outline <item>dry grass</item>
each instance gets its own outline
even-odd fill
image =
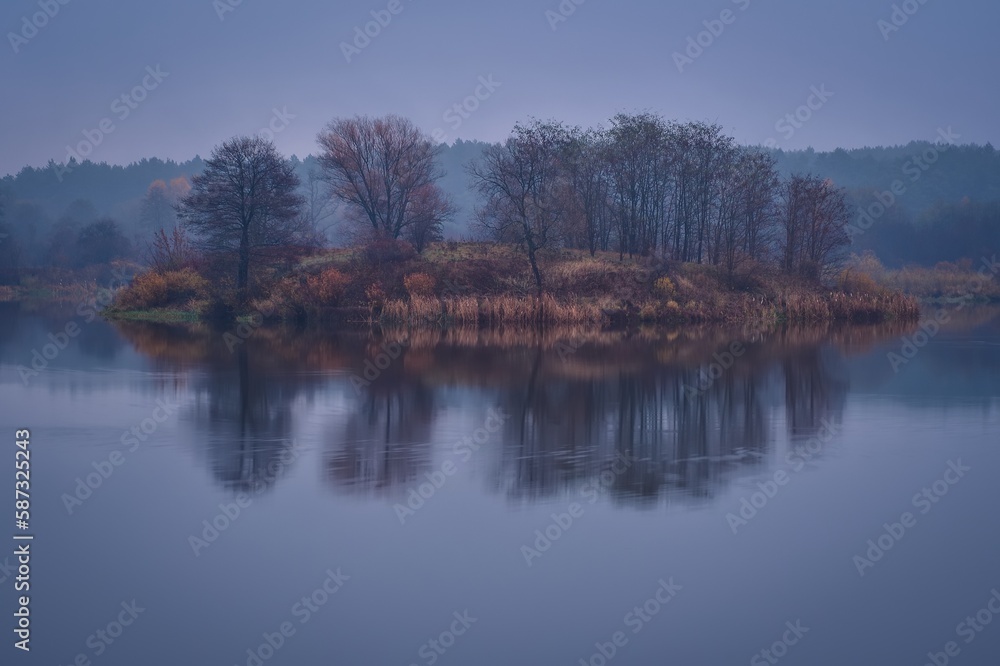
[[[279,317],[314,319],[338,318],[333,312],[356,313],[361,320],[388,325],[497,328],[507,326],[533,328],[569,325],[622,328],[643,324],[676,325],[732,323],[771,324],[776,322],[873,321],[916,318],[917,303],[882,284],[888,272],[868,259],[846,270],[833,290],[808,281],[782,275],[772,268],[746,263],[731,275],[713,266],[675,263],[643,258],[619,258],[617,254],[562,250],[540,254],[544,291],[538,296],[525,255],[515,247],[489,243],[434,243],[420,256],[404,243],[381,242],[350,251],[339,250],[306,258],[291,274],[272,277],[271,286],[254,305]],[[136,281],[145,293],[145,303],[172,300],[156,276]]]
[[[119,311],[127,311],[148,310],[173,306],[184,307],[192,301],[205,299],[208,295],[209,284],[203,277],[189,268],[177,271],[148,271],[137,276],[130,285],[119,290],[112,305],[113,309]]]
[[[966,298],[971,297],[981,301],[1000,301],[1000,281],[989,271],[983,271],[983,275],[978,274],[985,264],[975,265],[970,259],[956,263],[942,262],[933,267],[909,266],[896,270],[886,269],[870,252],[859,257],[853,255],[841,275],[840,284],[845,291],[857,291],[873,293],[895,291],[924,299]]]

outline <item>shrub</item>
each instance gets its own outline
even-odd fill
[[[839,282],[841,289],[845,292],[852,294],[867,294],[878,295],[883,293],[883,289],[872,276],[866,273],[854,272],[849,269],[845,269],[841,274]]]
[[[405,276],[404,280],[404,285],[411,300],[423,297],[430,297],[434,295],[434,289],[436,285],[435,279],[431,276],[424,273],[416,273]]]
[[[307,289],[310,300],[317,305],[336,307],[339,304],[351,279],[336,268],[329,268],[316,275],[309,276],[307,280]]]
[[[668,299],[673,298],[676,294],[676,287],[669,277],[664,276],[658,279],[654,284],[655,293],[659,296]]]
[[[183,304],[193,299],[207,298],[209,283],[190,268],[178,271],[167,271],[163,272],[149,271],[136,277],[131,284],[120,291],[115,298],[114,305],[117,309],[128,310],[139,310]]]
[[[368,243],[363,249],[362,255],[368,264],[379,266],[385,264],[397,263],[411,259],[417,255],[414,248],[409,242],[384,238],[378,238]]]

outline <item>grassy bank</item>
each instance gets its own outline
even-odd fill
[[[835,321],[868,322],[916,319],[919,315],[918,301],[870,280],[847,279],[833,287],[786,276],[764,266],[746,266],[731,275],[714,266],[666,262],[601,253],[593,257],[583,251],[553,251],[542,256],[543,292],[539,297],[523,255],[516,248],[495,243],[436,243],[419,256],[404,245],[389,243],[358,249],[324,251],[305,258],[283,275],[266,275],[267,288],[259,287],[260,296],[235,315],[263,315],[265,319],[338,320],[386,325],[499,327],[504,326],[571,325],[614,327],[651,324],[736,323],[743,324],[798,323]],[[170,320],[209,317],[218,284],[188,270],[141,275],[118,296],[106,315],[112,318]]]
[[[997,279],[995,270],[1000,266],[995,263],[995,256],[981,258],[978,262],[963,260],[957,263],[941,262],[932,267],[909,266],[899,269],[889,269],[883,266],[875,256],[869,253],[862,256],[852,256],[843,269],[842,278],[857,284],[873,284],[888,290],[902,292],[929,303],[961,300],[979,303],[1000,303],[1000,283]]]

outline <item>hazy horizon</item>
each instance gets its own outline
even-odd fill
[[[183,0],[150,21],[144,7],[110,0],[85,4],[66,0],[16,0],[0,9],[6,44],[0,70],[18,96],[0,130],[0,173],[14,174],[24,167],[66,161],[68,145],[95,144],[85,159],[122,165],[153,157],[180,162],[202,155],[233,134],[256,133],[275,121],[275,142],[282,153],[303,157],[315,151],[315,135],[335,116],[396,114],[408,117],[441,141],[502,139],[515,123],[533,116],[587,126],[604,123],[617,112],[647,110],[673,119],[715,121],[742,144],[822,151],[934,141],[938,127],[952,127],[962,143],[997,144],[1000,134],[991,116],[999,97],[995,86],[983,86],[975,63],[996,62],[1000,47],[991,35],[1000,7],[896,3],[916,11],[893,24],[894,3],[864,3],[854,0],[834,6],[808,6],[740,0],[699,1],[683,7],[665,7],[646,2],[526,2],[471,8],[453,1],[427,7],[404,0],[332,8],[311,0],[277,4],[253,0]],[[378,18],[385,23],[365,47],[355,30]],[[459,113],[452,107],[479,91],[476,110]],[[806,122],[781,120],[812,101]],[[269,45],[272,34],[295,35],[292,41]],[[689,47],[700,36],[703,47]]]

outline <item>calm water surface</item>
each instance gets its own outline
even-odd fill
[[[5,440],[1,497],[13,495],[14,431],[26,427],[32,432],[32,652],[26,656],[13,649],[13,515],[2,530],[3,663],[127,665],[524,665],[926,664],[952,642],[950,664],[1000,664],[1000,536],[997,513],[1000,503],[1000,315],[992,310],[953,312],[950,323],[895,371],[886,354],[901,351],[906,330],[894,327],[608,333],[575,330],[544,335],[386,332],[383,337],[288,329],[261,329],[240,344],[209,328],[87,322],[69,311],[37,313],[9,304],[0,309],[0,432]],[[19,370],[72,320],[81,330],[36,376]]]

